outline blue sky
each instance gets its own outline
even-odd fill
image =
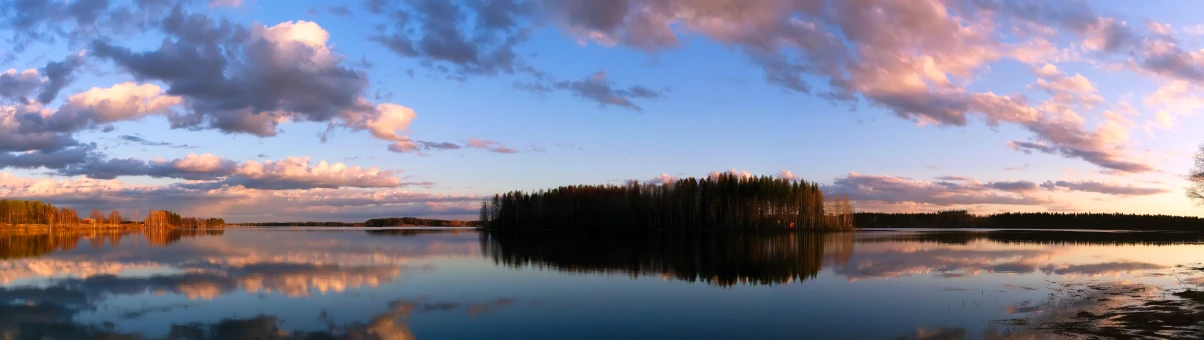
[[[503,191],[653,179],[659,175],[701,177],[720,170],[781,177],[784,171],[853,198],[859,209],[875,211],[1096,211],[1201,215],[1183,195],[1191,154],[1201,141],[1198,93],[1204,55],[1196,55],[1204,30],[1185,2],[1133,7],[1127,1],[1036,3],[1026,12],[1019,2],[969,1],[862,2],[708,1],[376,1],[337,3],[314,1],[167,1],[148,3],[77,1],[7,3],[0,11],[0,36],[11,52],[1,55],[0,102],[0,132],[12,137],[0,144],[0,195],[47,200],[84,209],[146,210],[160,206],[200,216],[227,216],[234,220],[346,220],[405,215],[470,218],[479,197]],[[215,27],[223,19],[236,30],[220,39],[169,29],[173,13]],[[221,47],[222,72],[204,72],[198,64],[173,61],[169,46],[183,52]],[[34,100],[54,82],[49,62],[79,60],[52,101]],[[52,135],[68,142],[58,148],[30,146],[27,141]],[[279,124],[254,133],[229,126],[262,127],[262,117],[277,117]],[[479,19],[499,16],[512,20],[492,27]],[[452,150],[424,148],[422,142],[455,144]],[[354,74],[335,83],[332,71]],[[137,138],[181,147],[130,142]],[[221,86],[240,89],[213,97]]]

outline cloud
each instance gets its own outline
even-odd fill
[[[721,1],[643,0],[608,2],[535,0],[491,2],[492,7],[475,2],[422,1],[405,10],[386,9],[383,3],[370,3],[374,13],[384,13],[398,23],[392,35],[375,38],[403,56],[419,58],[429,64],[447,63],[463,70],[482,70],[495,75],[499,64],[513,69],[517,59],[485,64],[484,49],[512,55],[513,43],[525,41],[524,31],[549,22],[584,44],[628,47],[654,53],[680,47],[679,35],[694,34],[743,53],[764,72],[766,81],[794,93],[814,95],[834,102],[856,106],[860,99],[917,123],[964,126],[977,119],[993,127],[1005,123],[1022,127],[1060,156],[1079,159],[1116,172],[1146,172],[1153,168],[1129,155],[1125,143],[1115,143],[1116,126],[1088,127],[1078,112],[1103,102],[1092,82],[1081,75],[1064,76],[1055,66],[1036,68],[1041,78],[1030,87],[1048,94],[1050,99],[1037,102],[1024,93],[1004,94],[970,91],[972,81],[994,62],[1009,59],[1043,65],[1064,53],[1050,42],[1064,32],[1086,50],[1102,53],[1133,52],[1143,39],[1121,20],[1097,16],[1087,5],[1080,4],[926,0],[914,3],[880,0],[853,3],[774,0],[748,2],[736,7]],[[652,99],[662,94],[642,86],[622,89],[611,86],[602,72],[581,80],[568,80],[551,83],[515,81],[514,86],[540,93],[562,89],[599,104],[641,110],[632,98]],[[495,43],[489,50],[475,43],[484,40]],[[1008,40],[1006,32],[1025,38]]]
[[[465,147],[472,148],[483,149],[491,152],[508,154],[517,153],[520,151],[504,146],[497,142],[489,140],[479,140],[471,137]]]
[[[168,37],[157,49],[139,53],[101,40],[92,42],[92,49],[97,57],[110,60],[139,80],[160,82],[168,86],[166,91],[181,100],[181,109],[168,117],[172,128],[215,129],[225,133],[249,134],[264,137],[277,136],[281,124],[291,121],[323,122],[357,131],[367,130],[380,139],[396,142],[403,138],[396,131],[405,129],[414,117],[413,111],[401,105],[386,103],[374,105],[363,96],[369,83],[366,73],[342,65],[344,57],[338,54],[328,45],[329,33],[315,22],[291,21],[269,26],[256,23],[248,27],[200,14],[186,14],[178,7],[162,21],[162,28]],[[183,69],[177,65],[191,65]]]
[[[397,188],[403,184],[394,171],[380,170],[374,167],[366,168],[322,161],[312,165],[309,157],[289,157],[278,161],[246,161],[223,180],[213,183],[193,184],[197,187],[216,187],[239,186],[251,189],[278,190],[310,189],[315,188],[341,188],[345,187],[362,188]],[[212,169],[225,168],[219,159],[199,159],[187,164],[197,169]]]
[[[48,63],[41,71],[45,74],[46,80],[41,86],[37,100],[43,104],[51,103],[62,89],[74,81],[76,70],[80,68],[85,62],[84,55],[82,51],[81,53],[69,56],[61,61],[53,61]]]
[[[84,92],[70,96],[62,107],[52,113],[44,110],[37,113],[29,113],[19,116],[20,123],[18,133],[69,133],[97,127],[106,124],[122,121],[136,120],[149,115],[164,115],[181,103],[179,97],[168,95],[158,86],[151,84],[135,84],[131,82],[125,82],[106,88],[93,88]]]
[[[500,1],[465,1],[420,0],[407,2],[405,8],[394,8],[381,1],[368,1],[368,11],[379,14],[386,13],[394,25],[388,32],[371,37],[373,41],[402,57],[418,59],[424,66],[450,77],[461,79],[473,75],[513,74],[517,72],[540,74],[525,63],[522,57],[514,51],[515,46],[526,41],[530,34],[530,29],[519,25],[523,18],[535,11],[531,3],[523,1],[504,0]]]
[[[23,52],[30,43],[54,43],[58,39],[65,39],[70,44],[98,36],[118,36],[138,31],[132,28],[146,26],[145,18],[161,16],[161,11],[173,5],[171,1],[135,1],[131,2],[89,1],[7,1],[0,4],[0,28],[9,30],[14,35],[7,41],[13,52]]]
[[[1077,74],[1072,77],[1064,75],[1060,73],[1055,73],[1057,74],[1045,76],[1053,79],[1049,80],[1043,78],[1038,80],[1033,86],[1042,89],[1052,96],[1051,101],[1059,104],[1068,105],[1081,104],[1089,108],[1104,102],[1104,99],[1099,95],[1097,90],[1091,81],[1079,74]]]
[[[970,178],[959,176],[940,176],[934,178],[940,180],[945,181],[967,181],[971,180]]]
[[[827,192],[849,195],[851,200],[860,201],[879,201],[891,203],[899,203],[908,202],[941,206],[985,204],[1014,205],[1041,205],[1052,203],[1042,198],[1025,194],[1028,183],[1022,182],[1004,182],[983,184],[975,181],[964,183],[920,181],[891,176],[880,176],[850,173],[847,176],[835,179],[833,185],[822,188]]]
[[[74,148],[61,149],[53,151],[31,151],[18,153],[0,152],[0,169],[7,168],[21,168],[28,169],[43,168],[58,169],[66,167],[69,165],[84,162],[89,155],[93,147],[76,147]]]
[[[85,176],[89,178],[107,180],[127,176],[143,176],[180,179],[191,181],[176,184],[179,188],[208,190],[231,187],[264,190],[290,190],[324,188],[394,188],[404,186],[431,186],[431,182],[404,183],[398,178],[395,171],[380,170],[374,167],[367,168],[323,161],[313,164],[308,157],[290,157],[277,161],[262,161],[250,160],[241,164],[212,154],[190,154],[183,158],[171,160],[106,159],[99,155],[89,155],[86,161],[81,161],[61,167],[57,174],[68,176]]]
[[[1155,121],[1157,125],[1168,129],[1178,125],[1179,118],[1197,115],[1204,106],[1204,99],[1197,94],[1204,92],[1204,87],[1191,82],[1178,80],[1165,83],[1154,92],[1144,98],[1145,105],[1155,109]]]
[[[1008,146],[1014,150],[1018,150],[1026,153],[1031,154],[1032,151],[1036,151],[1044,153],[1055,153],[1058,149],[1041,142],[1033,142],[1013,141],[1009,141]]]
[[[493,144],[497,144],[496,142],[486,141],[478,141],[478,146],[473,146],[469,145],[463,146],[449,142],[439,142],[416,140],[411,140],[407,138],[389,146],[389,150],[396,153],[416,153],[422,155],[426,155],[421,151],[439,151],[456,150],[465,147],[480,147],[488,149],[484,142],[488,142]],[[502,147],[493,152],[510,151],[518,152],[508,148]]]
[[[125,141],[139,144],[145,146],[165,146],[173,148],[195,148],[187,144],[176,144],[168,142],[159,142],[151,141],[141,137],[132,135],[119,135],[118,139]]]
[[[655,99],[662,96],[662,92],[650,89],[639,84],[626,89],[615,88],[608,79],[605,71],[599,71],[580,81],[562,81],[554,84],[555,88],[568,91],[577,97],[595,102],[601,107],[616,106],[642,112],[641,107],[633,103],[631,99]]]
[[[1038,184],[1031,181],[1002,181],[1000,182],[990,182],[984,185],[997,190],[1013,192],[1026,192],[1038,190]]]
[[[800,176],[797,175],[788,170],[781,170],[777,176],[778,178],[787,180],[791,180],[791,181],[800,179]]]
[[[222,7],[238,7],[242,5],[242,0],[209,0],[208,3],[211,8]]]
[[[659,185],[668,184],[676,182],[679,179],[666,173],[664,173],[646,181],[647,184]]]
[[[172,178],[190,180],[214,180],[232,175],[237,167],[237,163],[211,154],[190,154],[183,158],[170,161],[157,160],[153,161],[144,161],[130,158],[126,159],[104,159],[100,157],[92,157],[86,162],[65,167],[58,172],[60,175],[71,176],[81,175],[96,179],[112,179],[123,176],[147,176],[159,178]]]
[[[1027,164],[1022,165],[1024,166],[1019,166],[1005,167],[1004,170],[1007,171],[1015,171],[1027,169],[1029,165]]]
[[[1125,185],[1114,183],[1108,183],[1096,181],[1047,181],[1041,184],[1041,187],[1051,190],[1063,190],[1089,192],[1120,196],[1141,196],[1152,195],[1170,192],[1170,190],[1161,188],[1145,187],[1137,187],[1130,185]]]
[[[708,178],[714,179],[719,177],[719,176],[724,174],[738,177],[743,178],[750,178],[754,175],[746,170],[738,170],[734,168],[726,171],[713,171],[708,174]]]
[[[1125,262],[1112,262],[1089,264],[1070,265],[1059,268],[1055,268],[1051,266],[1042,270],[1048,273],[1052,272],[1061,275],[1073,274],[1092,275],[1100,275],[1111,274],[1121,272],[1128,272],[1144,270],[1154,270],[1167,268],[1167,266],[1149,263],[1123,261]]]
[[[341,5],[339,6],[331,6],[327,8],[330,13],[342,16],[347,16],[349,17],[354,15],[346,5]]]
[[[27,178],[0,172],[0,198],[40,200],[57,205],[85,209],[99,208],[103,210],[141,208],[166,209],[190,216],[223,216],[227,221],[310,220],[359,221],[384,216],[412,216],[419,217],[472,218],[479,210],[482,197],[471,195],[449,195],[412,192],[398,188],[380,188],[366,189],[347,187],[280,190],[256,189],[239,186],[192,185],[185,183],[166,185],[131,185],[116,179],[108,180],[85,178],[59,180]],[[263,181],[266,186],[284,187],[287,183],[312,182],[333,186],[340,176],[302,174],[271,183],[262,176],[255,180]],[[359,181],[361,185],[372,183],[361,168],[357,176],[347,176]]]
[[[36,69],[30,69],[18,72],[14,69],[10,69],[0,74],[0,99],[7,99],[11,101],[24,102],[24,98],[29,97],[41,84],[41,77]]]

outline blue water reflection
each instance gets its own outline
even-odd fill
[[[1048,296],[1067,282],[1116,282],[1160,287],[1203,278],[1166,275],[1169,269],[1204,258],[1198,234],[1029,231],[866,231],[855,233],[760,235],[727,235],[674,232],[633,236],[562,233],[481,233],[471,230],[370,229],[238,229],[185,232],[0,235],[0,338],[171,338],[175,339],[302,338],[406,339],[485,338],[960,338],[1047,337],[996,321],[1051,314]]]

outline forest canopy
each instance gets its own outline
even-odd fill
[[[707,178],[684,178],[662,184],[631,182],[626,185],[587,185],[567,186],[529,193],[518,191],[497,195],[482,204],[480,219],[486,229],[540,229],[633,230],[673,229],[686,230],[740,230],[851,229],[853,208],[846,197],[825,197],[817,183],[764,176],[756,177],[722,174]]]
[[[102,226],[111,227],[130,226],[138,224],[138,221],[124,218],[119,211],[114,210],[107,214],[98,209],[93,209],[87,218],[80,218],[76,210],[69,208],[58,208],[48,203],[37,201],[13,200],[0,200],[0,225],[16,226],[21,225],[42,225],[52,227],[77,227],[86,226],[97,227]],[[145,227],[166,228],[220,228],[226,225],[225,221],[220,218],[207,218],[185,217],[173,212],[162,210],[156,210],[150,212],[142,222]]]

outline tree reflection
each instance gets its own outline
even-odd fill
[[[0,233],[0,259],[4,260],[45,256],[53,253],[70,251],[76,249],[81,241],[85,241],[94,249],[98,248],[107,243],[113,246],[119,246],[122,239],[140,234],[153,246],[166,246],[188,238],[203,236],[221,236],[225,231],[220,229],[196,230],[147,229],[143,231],[89,230],[68,230],[47,231],[30,233],[16,232]]]
[[[462,228],[460,229],[386,229],[366,230],[367,234],[375,236],[389,236],[412,237],[427,235],[433,235],[448,234],[455,235],[471,233],[476,233],[477,229],[470,229]]]
[[[616,234],[565,232],[482,232],[481,237],[482,252],[496,263],[508,266],[546,268],[569,272],[623,274],[636,278],[642,276],[661,276],[691,282],[700,281],[719,286],[730,286],[738,283],[760,285],[782,284],[814,278],[825,265],[846,265],[852,254],[854,237],[852,233],[815,233],[805,232],[764,235],[745,233],[728,234],[705,232],[676,232]]]

